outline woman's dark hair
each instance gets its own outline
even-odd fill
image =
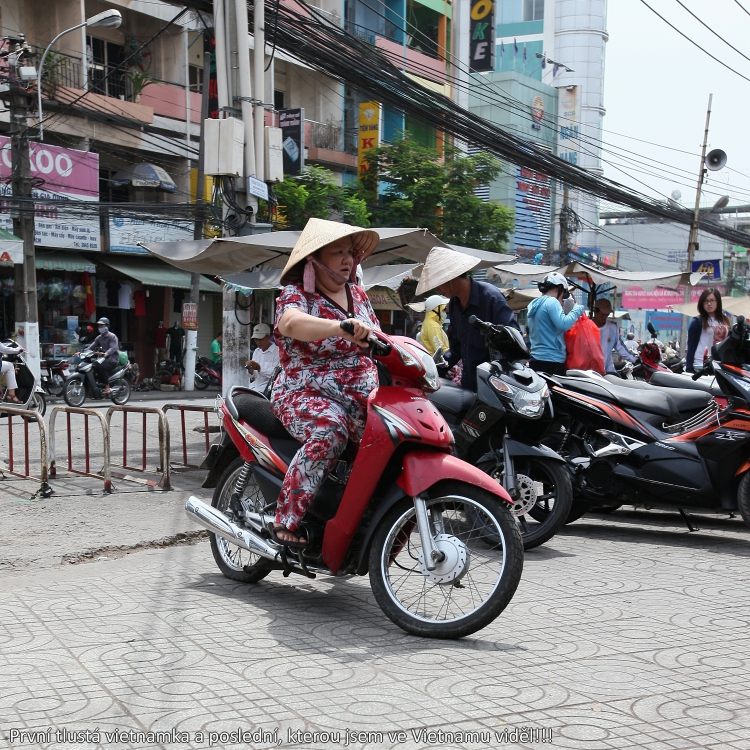
[[[715,317],[721,322],[727,325],[731,323],[727,315],[723,313],[721,293],[715,288],[711,287],[704,290],[700,296],[697,305],[698,312],[702,322],[702,326],[705,330],[709,325],[709,316],[704,307],[705,301],[710,295],[714,296],[717,303]]]

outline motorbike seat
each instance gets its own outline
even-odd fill
[[[589,378],[558,376],[554,379],[563,387],[599,398],[615,402],[621,406],[647,412],[661,416],[671,420],[676,419],[679,414],[675,401],[668,395],[656,389],[635,388],[626,386],[617,385],[604,378]]]
[[[714,395],[721,396],[723,394],[719,386],[710,384],[704,382],[692,380],[692,377],[687,377],[682,375],[670,373],[657,372],[652,375],[651,379],[651,383],[658,386],[685,390],[685,389],[705,392]]]
[[[654,384],[654,375],[650,383],[632,380],[624,380],[616,376],[609,375],[605,378],[617,386],[640,390],[654,391],[664,394],[674,402],[676,408],[679,413],[694,412],[700,411],[708,406],[713,398],[712,394],[704,390],[687,388],[682,385],[687,379],[675,374],[676,382],[674,387],[669,387],[665,392],[664,385]]]
[[[441,413],[453,415],[459,422],[475,402],[477,397],[475,392],[461,388],[450,381],[442,379],[440,389],[428,395],[429,400],[434,403]]]

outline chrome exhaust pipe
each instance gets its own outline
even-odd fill
[[[250,552],[274,561],[279,559],[281,549],[275,545],[269,544],[265,539],[255,532],[241,527],[231,521],[221,512],[207,503],[194,496],[190,496],[187,500],[185,506],[186,513],[197,523],[218,536]]]

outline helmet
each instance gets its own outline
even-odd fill
[[[626,336],[628,340],[632,340],[636,337],[635,336],[634,332],[630,331],[632,332],[628,332]]]
[[[568,283],[564,275],[559,272],[551,272],[547,274],[542,282],[538,284],[539,290],[543,293],[545,293],[554,287],[562,287],[563,293],[563,297],[566,298],[570,296],[570,292]]]
[[[441,295],[434,294],[428,297],[425,301],[425,312],[433,311],[438,307],[448,304],[449,299]]]
[[[96,321],[97,326],[101,326],[100,325],[109,327],[110,323],[109,319],[107,317],[103,317]]]

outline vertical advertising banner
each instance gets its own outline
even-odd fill
[[[559,95],[558,103],[559,111],[558,119],[559,125],[557,151],[559,157],[574,165],[578,165],[579,161],[580,137],[580,123],[581,115],[579,91],[579,86],[571,86],[558,89]]]
[[[489,72],[494,70],[494,55],[495,39],[494,16],[494,0],[472,0],[470,6],[470,56],[469,63],[471,72]]]
[[[380,142],[380,106],[378,102],[369,101],[360,103],[358,123],[359,128],[358,137],[358,174],[361,178],[367,171],[368,167],[365,157],[366,152],[379,146]]]
[[[279,110],[279,126],[282,132],[283,171],[285,176],[299,175],[304,167],[304,108]]]

